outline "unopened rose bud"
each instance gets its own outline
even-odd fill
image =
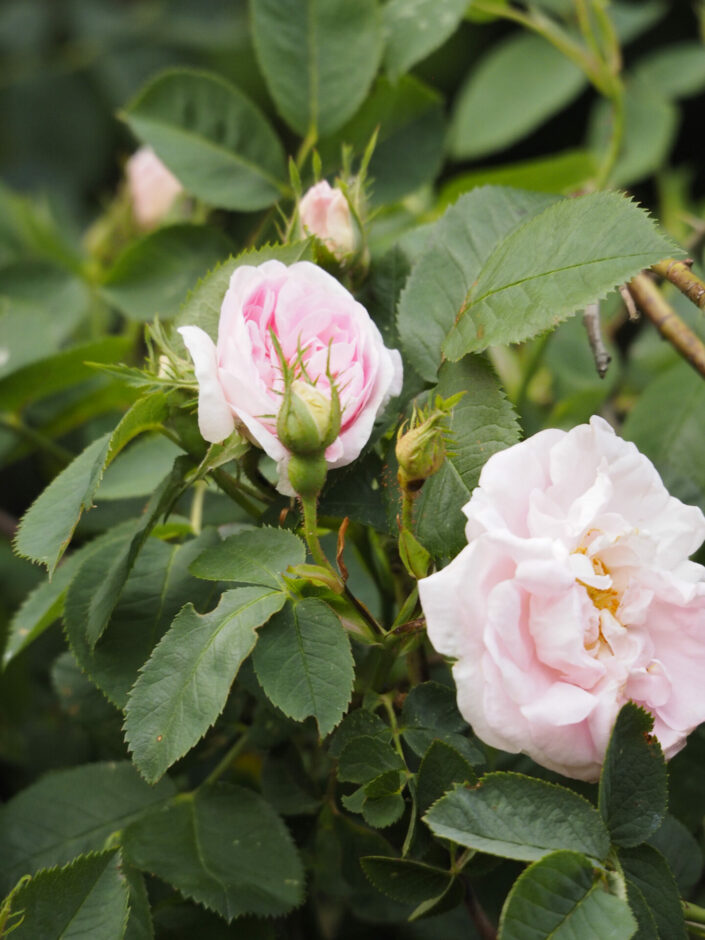
[[[295,455],[312,455],[321,453],[339,435],[341,419],[339,398],[333,385],[327,394],[301,379],[293,381],[284,394],[284,399],[277,417],[277,434],[280,441]]]
[[[395,451],[398,464],[398,480],[402,489],[412,492],[418,491],[426,480],[440,469],[446,457],[447,452],[446,447],[448,432],[445,422],[454,406],[462,397],[462,392],[446,400],[437,397],[434,410],[414,412],[409,430],[403,433],[403,426],[398,435]]]
[[[443,434],[443,428],[438,426],[443,415],[434,415],[420,425],[406,432],[398,438],[396,446],[396,455],[399,467],[398,472],[399,483],[403,489],[415,490],[421,487],[427,478],[436,473],[441,467],[446,455],[446,449]]]
[[[324,180],[311,187],[302,198],[299,207],[300,220],[305,233],[319,238],[338,261],[356,251],[358,241],[355,226],[347,199],[341,189],[333,188]]]
[[[131,200],[134,217],[140,228],[147,230],[155,227],[167,215],[175,200],[183,191],[183,187],[162,162],[150,147],[142,147],[134,153],[127,162],[126,167],[127,185]]]

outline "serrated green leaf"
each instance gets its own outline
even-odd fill
[[[483,187],[461,197],[434,226],[432,241],[413,266],[399,301],[398,328],[406,355],[420,376],[430,382],[434,382],[441,362],[441,346],[466,302],[467,295],[493,251],[514,229],[555,202],[557,197],[499,187]]]
[[[285,166],[281,143],[268,121],[255,105],[240,91],[215,74],[186,69],[174,69],[163,73],[147,85],[128,106],[122,116],[138,138],[151,146],[188,192],[214,206],[245,211],[265,208],[279,198],[284,190]]]
[[[497,343],[520,342],[555,325],[589,303],[599,299],[640,271],[672,252],[675,245],[659,232],[645,211],[623,195],[615,193],[597,193],[555,203],[514,230],[495,247],[457,312],[459,316],[443,344],[443,352],[454,361],[469,352],[480,350]]]
[[[417,904],[426,899],[434,898],[446,891],[454,877],[450,873],[440,868],[410,859],[396,859],[383,856],[368,856],[360,859],[362,868],[369,880],[378,890],[400,902]]]
[[[69,585],[83,563],[99,546],[99,540],[94,540],[64,559],[63,564],[59,566],[51,580],[47,577],[27,595],[10,622],[7,641],[3,656],[3,669],[60,617],[63,611],[65,596]]]
[[[702,415],[705,408],[705,382],[685,363],[679,363],[665,372],[648,385],[627,418],[622,431],[624,437],[634,442],[641,451],[654,462],[670,493],[685,502],[698,504],[705,511],[705,440],[702,433]]]
[[[358,0],[353,4],[343,0],[256,0],[250,6],[254,44],[261,69],[278,110],[290,126],[302,136],[311,132],[320,138],[333,133],[353,114],[364,99],[377,70],[382,51],[382,38],[378,10],[374,0]]]
[[[364,784],[373,780],[385,771],[401,771],[405,770],[404,763],[398,753],[392,749],[391,745],[378,737],[363,735],[353,738],[343,749],[339,757],[338,776],[340,781]]]
[[[216,720],[224,708],[230,688],[243,662],[255,645],[258,628],[283,606],[286,595],[263,587],[246,587],[224,592],[216,609],[201,616],[190,603],[184,607],[141,670],[140,675],[129,695],[126,708],[125,735],[136,765],[148,781],[158,780],[169,767],[195,745]]]
[[[596,809],[583,798],[562,787],[518,774],[501,772],[486,774],[474,788],[452,791],[432,806],[424,818],[435,835],[492,855],[526,861],[534,861],[553,851],[562,849],[582,853],[600,861],[606,858],[610,846],[608,833]]]
[[[346,715],[331,739],[328,749],[330,756],[335,758],[339,757],[346,745],[355,738],[363,736],[379,737],[384,741],[389,741],[391,737],[391,731],[388,725],[376,714],[363,708],[358,708]]]
[[[0,809],[0,843],[4,846],[0,864],[0,891],[8,889],[24,874],[32,874],[41,868],[64,864],[83,852],[100,849],[110,834],[130,823],[153,804],[160,805],[175,792],[173,785],[167,778],[155,787],[148,787],[128,761],[117,763],[96,763],[50,773],[20,792]]]
[[[43,870],[18,890],[14,897],[13,909],[25,913],[12,935],[19,940],[84,940],[89,937],[93,940],[117,940],[124,937],[128,912],[128,886],[120,867],[120,857],[116,850],[82,857],[62,869]]]
[[[417,778],[417,807],[419,815],[423,815],[429,807],[455,785],[460,784],[474,785],[477,780],[477,775],[471,764],[451,745],[441,740],[432,743],[422,759]]]
[[[348,637],[337,615],[323,602],[314,598],[306,598],[299,602],[287,605],[261,632],[253,657],[253,664],[262,688],[270,701],[290,717],[300,722],[309,716],[315,717],[321,737],[329,733],[340,721],[350,701],[354,677],[354,666]]]
[[[540,36],[520,32],[511,36],[491,49],[472,71],[458,92],[453,111],[450,134],[450,151],[456,159],[477,158],[501,149],[523,137],[569,103],[587,84],[587,78],[579,67]]]
[[[312,260],[311,240],[307,240],[283,246],[265,246],[257,250],[246,251],[220,264],[199,282],[184,303],[175,321],[177,325],[196,325],[208,333],[215,342],[217,338],[221,306],[232,275],[236,268],[244,265],[257,266],[269,260],[280,260],[283,264],[290,265],[301,260]]]
[[[76,346],[30,363],[0,380],[0,409],[6,411],[19,411],[29,404],[93,378],[96,374],[95,369],[86,363],[115,363],[129,356],[133,343],[132,338],[123,336],[109,336],[100,340]]]
[[[631,910],[638,924],[638,931],[633,936],[633,940],[661,940],[655,919],[643,894],[634,882],[626,881],[627,899]]]
[[[151,497],[142,515],[134,521],[129,537],[115,545],[111,554],[103,548],[87,560],[70,586],[66,597],[65,608],[66,618],[76,622],[82,622],[85,637],[92,651],[105,630],[140,551],[154,526],[169,510],[184,488],[184,474],[193,466],[189,457],[178,457],[174,462],[173,468]],[[96,581],[95,573],[102,567],[102,576]]]
[[[668,796],[667,772],[664,756],[658,740],[652,735],[653,717],[633,703],[629,702],[622,707],[613,728],[602,769],[599,786],[599,808],[614,844],[625,847],[636,846],[643,842],[660,827],[666,812]]]
[[[125,851],[133,863],[173,885],[179,892],[218,913],[227,920],[249,913],[271,916],[283,915],[302,901],[304,877],[297,851],[285,826],[267,803],[251,790],[223,784],[178,797],[166,809],[149,815],[124,833]]]
[[[282,589],[286,586],[281,576],[288,567],[302,564],[305,560],[306,551],[304,543],[293,533],[286,530],[272,527],[244,531],[229,537],[218,545],[208,549],[191,564],[190,572],[200,578],[266,586],[275,589]]]
[[[373,800],[400,792],[404,785],[405,781],[405,777],[402,772],[395,770],[386,771],[364,785],[364,790],[366,797]]]
[[[687,934],[677,886],[672,873],[664,857],[652,846],[646,844],[636,847],[618,849],[618,855],[628,886],[631,882],[639,889],[647,904],[659,931],[659,936],[671,940],[685,940]]]
[[[180,609],[188,602],[202,610],[213,595],[213,586],[189,575],[188,568],[192,560],[218,538],[214,530],[206,530],[200,537],[179,545],[169,544],[155,538],[148,539],[137,559],[100,643],[92,651],[86,638],[82,604],[66,606],[65,628],[70,647],[80,666],[113,704],[124,710],[129,691],[136,681],[138,670],[146,661]],[[99,545],[95,560],[86,561],[86,570],[81,570],[81,594],[85,591],[88,596],[100,585],[105,570],[115,556],[126,550],[132,535],[128,525],[110,531],[96,541]]]
[[[209,226],[183,224],[161,228],[128,245],[110,268],[100,287],[101,294],[129,318],[139,320],[150,320],[156,315],[163,319],[175,316],[187,294],[208,271],[223,259],[229,257],[231,244],[222,232]]]
[[[437,91],[413,76],[404,76],[394,83],[384,76],[379,76],[361,107],[335,135],[322,141],[319,148],[325,171],[339,168],[343,144],[351,146],[356,156],[362,156],[373,135],[378,135],[368,169],[372,184],[371,200],[374,205],[381,206],[397,200],[435,178],[442,166],[445,129],[443,100]],[[412,152],[415,159],[408,160],[407,155]]]
[[[383,24],[386,42],[384,63],[391,76],[395,79],[432,52],[451,36],[461,21],[468,7],[467,0],[398,0],[391,0],[383,8]]]
[[[549,937],[553,940],[576,940],[598,937],[602,940],[630,940],[638,927],[626,901],[609,893],[602,882],[601,873],[595,871],[589,859],[575,852],[559,851],[546,856],[528,867],[516,881],[506,900],[501,914],[499,936],[503,940],[542,940]]]
[[[104,435],[93,442],[61,472],[39,496],[22,518],[15,541],[15,548],[18,553],[35,561],[45,564],[51,576],[68,545],[83,512],[90,508],[106,467],[133,438],[144,431],[158,429],[168,412],[167,400],[161,392],[138,400],[125,415],[112,433]]]
[[[154,934],[149,899],[142,874],[130,865],[123,862],[121,868],[129,889],[129,913],[124,940],[153,940]]]
[[[15,549],[18,554],[44,564],[51,575],[67,547],[83,511],[90,508],[106,462],[110,437],[109,432],[93,442],[65,469],[61,472],[41,494],[22,518],[15,541]]]
[[[478,483],[482,468],[491,455],[519,441],[520,430],[515,412],[508,401],[489,363],[477,356],[470,356],[457,363],[445,363],[441,369],[436,393],[446,398],[461,391],[465,393],[447,422],[450,435],[450,452],[441,469],[425,483],[415,507],[416,531],[421,542],[433,555],[450,557],[458,553],[466,544],[464,532],[465,518],[461,511]]]
[[[387,828],[402,817],[406,805],[404,799],[399,793],[393,793],[377,797],[366,797],[362,807],[362,815],[366,822],[375,829]]]

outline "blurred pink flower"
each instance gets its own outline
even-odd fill
[[[430,639],[437,651],[456,660],[453,669],[460,711],[485,743],[512,752],[524,752],[543,765],[573,778],[597,779],[619,707],[629,699],[645,707],[654,717],[654,730],[668,758],[682,748],[688,735],[705,717],[705,568],[687,559],[705,539],[705,518],[701,511],[670,496],[650,461],[597,416],[567,432],[548,429],[488,459],[478,485],[465,508],[467,545],[447,567],[418,583]]]
[[[217,346],[199,326],[183,326],[179,330],[194,362],[199,388],[199,428],[206,441],[221,442],[238,426],[244,428],[251,439],[279,464],[279,489],[290,492],[285,469],[290,453],[277,437],[277,415],[283,399],[284,382],[275,337],[288,364],[296,367],[299,379],[314,386],[318,393],[330,396],[328,369],[337,386],[342,410],[340,435],[327,448],[324,455],[329,468],[347,465],[357,457],[370,436],[375,418],[390,398],[401,392],[402,364],[399,352],[385,347],[380,332],[363,306],[333,277],[310,262],[298,262],[288,267],[278,261],[268,261],[256,267],[243,265],[234,271],[221,308]]]
[[[177,196],[184,192],[181,184],[166,167],[150,147],[145,146],[137,150],[128,160],[126,166],[126,176],[135,218],[140,228],[147,230],[155,227],[165,217]]]
[[[353,252],[356,246],[356,232],[348,202],[342,191],[332,187],[324,180],[311,187],[302,198],[299,207],[300,218],[305,233],[317,236],[335,257],[339,259]]]

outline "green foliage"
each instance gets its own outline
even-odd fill
[[[236,88],[216,75],[187,70],[170,70],[155,79],[129,104],[123,116],[133,132],[144,142],[149,144],[190,194],[215,206],[232,209],[253,210],[268,206],[278,198],[284,187],[284,158],[281,145],[269,122],[254,104]]]
[[[702,274],[702,172],[695,116],[705,87],[704,10],[631,0],[249,0],[169,0],[9,0],[0,6],[3,130],[0,169],[0,634],[4,637],[0,713],[0,891],[0,936],[128,939],[394,936],[395,940],[685,938],[685,914],[701,920],[704,733],[697,728],[667,769],[653,730],[670,723],[668,702],[647,712],[628,702],[608,730],[609,697],[636,687],[608,628],[614,593],[586,592],[601,616],[601,644],[573,635],[574,649],[605,667],[607,678],[579,694],[598,703],[582,724],[564,725],[563,748],[591,733],[600,785],[569,781],[520,755],[485,746],[458,711],[468,703],[461,672],[431,645],[416,579],[449,563],[466,545],[464,512],[489,458],[541,430],[559,434],[599,413],[649,456],[673,496],[705,509],[702,378],[649,321],[630,322],[622,302],[629,279],[668,257],[693,257],[692,275]],[[286,355],[323,361],[328,333],[311,344],[308,329],[337,311],[322,289],[301,285],[300,310],[288,321],[286,267],[304,261],[328,272],[362,324],[368,312],[388,348],[402,353],[403,385],[356,437],[355,401],[340,414],[343,442],[326,440],[331,468],[319,497],[303,507],[277,489],[280,474],[233,407],[237,430],[217,445],[204,440],[205,362],[195,371],[176,328],[193,324],[219,340],[210,397],[230,387],[221,310],[235,270],[280,261],[278,284],[247,298],[248,314],[265,323],[264,346],[290,328]],[[488,573],[488,609],[496,645],[476,666],[498,670],[487,706],[501,716],[505,694],[524,710],[542,690],[521,684],[508,660],[531,658],[538,608],[556,601],[525,587],[537,571],[513,544],[513,561]],[[135,209],[129,134],[154,150],[185,190],[147,230]],[[376,395],[377,346],[352,328],[346,343],[334,341],[318,391]],[[323,217],[332,232],[352,217],[355,249],[338,259],[324,233],[305,238],[300,209],[306,190],[325,179],[345,201]],[[395,441],[438,397],[456,402],[441,418],[431,474],[424,482],[402,447],[401,483]],[[539,546],[566,511],[568,554],[585,546],[578,509],[536,492],[526,521]],[[626,645],[647,650],[658,603],[632,624],[631,583],[617,582]],[[698,292],[655,281],[655,289],[699,338],[705,337]],[[579,312],[598,307],[610,364],[606,379],[597,376],[595,342]],[[520,600],[520,630],[507,634],[502,605],[511,588]],[[700,567],[678,569],[691,585],[698,604]],[[282,430],[285,418],[259,408],[252,415]],[[605,499],[605,534],[619,509],[597,485]],[[354,439],[363,451],[342,467]],[[277,370],[263,379],[278,390]]]
[[[129,692],[136,680],[139,668],[145,663],[179,611],[188,601],[201,610],[213,597],[213,586],[189,575],[188,567],[205,547],[218,539],[212,530],[181,545],[171,545],[154,538],[149,538],[138,556],[100,642],[92,649],[87,640],[82,605],[73,603],[73,592],[90,596],[101,584],[105,569],[116,555],[125,551],[131,538],[131,521],[106,532],[81,551],[88,554],[85,567],[80,570],[64,613],[64,627],[70,647],[80,666],[111,702],[124,710]]]
[[[673,244],[659,232],[643,210],[620,194],[603,193],[555,203],[514,230],[498,243],[473,282],[468,282],[466,292],[454,313],[454,322],[443,344],[443,350],[449,359],[458,359],[467,352],[481,350],[492,344],[522,341],[553,326],[587,304],[601,298],[645,267],[656,262],[673,251]]]
[[[230,253],[230,241],[218,230],[210,227],[183,224],[160,229],[129,245],[114,263],[101,285],[102,294],[126,316],[138,320],[150,320],[158,315],[162,319],[173,317],[195,282]]]
[[[25,514],[16,536],[16,551],[29,558],[45,564],[51,576],[68,545],[83,511],[90,508],[106,467],[134,437],[148,430],[159,428],[167,412],[166,401],[163,395],[159,394],[139,400],[124,417],[112,433],[104,435],[94,441],[52,482]]]
[[[567,789],[532,778],[512,773],[491,773],[482,777],[474,789],[453,791],[434,804],[424,818],[434,834],[474,849],[503,857],[533,862],[556,850],[567,850],[584,854],[598,861],[604,860],[609,850],[608,834],[596,810],[583,798]]]
[[[455,158],[476,158],[498,150],[518,140],[564,107],[583,90],[587,81],[581,69],[541,37],[529,34],[515,34],[493,49],[470,74],[460,89],[455,103],[450,132],[450,149]]]
[[[284,824],[260,796],[241,787],[219,784],[190,795],[177,796],[166,808],[148,815],[127,829],[124,836],[125,851],[132,862],[173,885],[180,893],[197,901],[229,921],[246,913],[274,916],[286,913],[301,902],[303,890],[303,872],[298,853]]]
[[[300,721],[310,715],[315,717],[321,738],[329,733],[340,721],[350,701],[354,676],[353,661],[348,638],[337,615],[324,603],[314,598],[308,598],[284,607],[261,632],[253,657],[253,664],[260,683],[270,701],[291,718]]]
[[[607,891],[601,874],[585,856],[569,851],[557,851],[530,865],[517,880],[503,907],[499,934],[502,940],[532,940],[539,937],[549,937],[563,940],[593,936],[611,940],[627,940],[634,935],[637,924],[626,902]]]
[[[34,875],[38,870],[65,864],[80,854],[101,849],[110,835],[135,820],[152,805],[162,806],[175,790],[170,780],[164,780],[155,787],[147,786],[129,762],[86,764],[47,775],[6,803],[0,812],[0,830],[3,847],[2,867],[0,871],[0,890],[8,890],[24,874]]]
[[[299,538],[289,531],[276,528],[265,527],[260,529],[253,529],[231,536],[221,543],[208,549],[191,564],[190,572],[200,578],[258,585],[278,590],[284,589],[285,583],[282,576],[290,566],[302,564],[305,559],[305,545]]]
[[[218,717],[224,706],[231,686],[243,662],[255,646],[257,629],[284,605],[285,596],[279,592],[260,587],[245,587],[226,592],[215,610],[205,615],[198,614],[190,603],[183,608],[142,669],[127,701],[125,732],[136,765],[148,781],[153,782],[159,779],[172,763],[193,747]]]
[[[27,940],[76,940],[89,936],[98,940],[110,940],[124,936],[128,914],[128,886],[121,870],[119,852],[113,851],[85,856],[61,869],[43,870],[17,891],[13,898],[14,910],[23,912],[22,919],[13,933],[16,938]]]
[[[687,935],[676,883],[666,861],[658,851],[649,845],[642,845],[635,848],[619,849],[619,859],[625,876],[630,904],[634,895],[638,892],[656,926],[659,936],[683,940]]]
[[[342,0],[329,0],[325,4],[314,0],[253,0],[250,6],[255,47],[260,65],[279,113],[298,134],[324,137],[336,131],[355,111],[364,99],[376,72],[382,51],[380,15],[374,0],[359,0],[354,5]]]
[[[600,777],[599,808],[614,844],[626,847],[639,845],[651,836],[662,824],[666,810],[668,795],[666,766],[659,742],[650,734],[654,720],[642,709],[628,702],[621,710],[613,730]]]

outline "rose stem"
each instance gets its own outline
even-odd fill
[[[668,259],[652,266],[651,270],[672,283],[701,310],[705,310],[705,283],[691,271],[692,260],[679,261],[674,259]]]
[[[603,379],[607,371],[611,358],[604,344],[601,327],[599,302],[586,305],[583,315],[583,320],[599,377]]]
[[[634,276],[628,285],[631,293],[642,312],[657,328],[664,338],[668,340],[693,368],[705,377],[705,345],[685,323],[664,299],[660,291],[645,273]]]

